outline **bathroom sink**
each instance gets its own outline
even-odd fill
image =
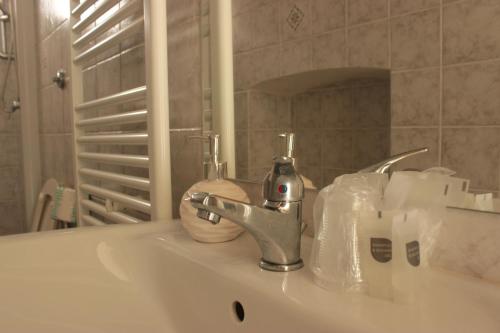
[[[261,270],[258,266],[260,252],[254,240],[247,234],[231,242],[219,244],[203,244],[191,240],[178,221],[171,221],[136,225],[113,226],[2,237],[0,243],[0,332],[281,332],[500,332],[500,286],[439,271],[426,272],[422,301],[417,305],[403,305],[361,295],[326,291],[316,286],[307,268],[295,272],[279,273]],[[311,238],[303,237],[303,257],[307,266]]]

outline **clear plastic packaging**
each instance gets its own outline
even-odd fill
[[[313,214],[315,230],[315,237],[311,257],[311,269],[314,275],[316,283],[326,289],[336,289],[360,291],[366,289],[361,273],[360,258],[358,244],[357,228],[360,217],[360,212],[376,212],[380,210],[383,190],[388,180],[387,175],[372,173],[360,173],[356,174],[347,174],[336,178],[333,184],[326,187],[319,193],[313,208]]]
[[[335,179],[334,183],[326,187],[319,193],[313,208],[315,235],[310,263],[315,282],[323,288],[362,292],[376,297],[406,302],[414,300],[416,296],[420,270],[427,265],[427,259],[435,243],[444,215],[450,176],[433,170],[429,172],[395,172],[388,183],[387,174],[369,173],[346,174]]]

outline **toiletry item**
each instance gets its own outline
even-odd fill
[[[357,225],[357,230],[361,272],[362,278],[367,287],[367,292],[370,296],[392,300],[393,295],[392,282],[392,221],[396,211],[378,211],[366,210],[359,213],[359,221]]]
[[[433,172],[403,171],[399,171],[393,173],[387,186],[384,193],[384,206],[387,210],[419,208],[444,207],[446,204],[450,177],[439,173]]]
[[[205,192],[248,203],[250,202],[249,198],[245,191],[234,183],[226,179],[226,163],[221,163],[219,154],[220,150],[220,136],[216,134],[203,137],[195,137],[202,139],[208,139],[210,143],[210,161],[206,166],[205,174],[207,179],[199,182],[195,184],[184,194],[184,198],[189,197],[189,193]],[[229,241],[235,239],[245,230],[233,222],[223,218],[217,225],[208,223],[204,220],[197,217],[197,211],[188,201],[182,199],[180,207],[180,214],[182,224],[194,240],[206,243],[215,243]]]
[[[326,289],[336,289],[361,292],[365,290],[360,264],[359,241],[357,232],[361,212],[375,214],[380,209],[383,190],[388,181],[387,174],[373,173],[357,173],[355,174],[347,174],[337,177],[332,184],[321,190],[317,197],[313,209],[315,234],[310,262],[310,268],[314,275],[314,281],[320,286]]]
[[[392,259],[392,282],[395,302],[400,303],[414,303],[418,297],[418,282],[421,280],[419,274],[422,263],[422,259],[419,229],[419,221],[425,218],[426,211],[420,210],[412,210],[405,212],[401,211],[399,214],[395,214],[392,225],[392,230],[393,244],[392,248],[393,252]]]

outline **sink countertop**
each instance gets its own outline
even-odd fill
[[[422,275],[424,280],[420,303],[411,305],[398,304],[388,301],[353,293],[327,291],[317,286],[308,267],[311,238],[304,236],[302,256],[307,266],[296,272],[278,273],[261,270],[258,266],[260,252],[256,243],[248,233],[231,242],[215,244],[203,244],[192,240],[177,221],[120,226],[114,226],[1,237],[0,242],[0,321],[0,331],[21,332],[32,330],[58,332],[108,332],[118,329],[122,332],[195,332],[205,328],[206,332],[231,332],[237,330],[244,332],[306,332],[500,332],[500,286],[441,271],[428,270]],[[243,323],[235,321],[231,309],[232,301],[238,301],[244,306],[246,317]]]

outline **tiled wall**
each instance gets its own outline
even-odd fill
[[[182,194],[194,183],[202,178],[202,160],[201,143],[187,141],[188,136],[201,134],[201,70],[199,50],[199,0],[168,0],[169,85],[173,192],[174,198],[174,215],[178,215],[177,209]],[[42,102],[41,131],[43,173],[44,179],[53,177],[68,186],[74,186],[72,147],[71,91],[67,89],[61,91],[50,81],[59,67],[69,70],[69,0],[40,0],[38,4],[40,69],[40,93]],[[132,38],[85,64],[83,72],[84,82],[84,100],[91,100],[145,84],[144,47],[142,40]],[[120,111],[130,110],[143,105],[125,105]],[[127,153],[146,153],[132,148]],[[100,110],[101,115],[118,110]],[[127,173],[136,173],[141,170],[128,170]],[[110,33],[116,31],[118,25]]]
[[[0,222],[0,235],[13,234],[22,232],[24,228],[24,216],[23,183],[21,145],[20,110],[12,114],[8,114],[3,111],[8,109],[12,101],[18,97],[17,84],[17,77],[15,74],[15,62],[12,64],[6,81],[4,81],[7,70],[8,64],[7,60],[0,59],[0,92],[5,88],[5,96],[3,100],[0,100],[0,214],[2,218]],[[7,35],[10,40],[10,28]],[[8,1],[3,4],[8,6]],[[4,87],[5,82],[8,86]]]
[[[200,0],[168,0],[167,4],[168,18],[169,84],[171,143],[172,187],[174,216],[178,217],[178,210],[182,196],[189,187],[203,178],[203,161],[202,142],[198,140],[188,140],[189,136],[202,135],[202,103],[201,62]]]
[[[355,171],[384,159],[389,155],[390,143],[390,87],[386,80],[350,80],[326,89],[318,89],[290,96],[283,96],[252,90],[235,93],[235,110],[237,166],[237,178],[255,181],[262,181],[272,165],[272,158],[282,152],[283,146],[277,134],[287,131],[296,132],[296,167],[301,174],[309,179],[316,188],[320,189],[331,183],[336,176]]]
[[[39,119],[42,171],[42,181],[45,182],[49,178],[54,178],[60,183],[70,187],[74,185],[74,177],[72,140],[72,124],[71,91],[69,82],[64,90],[59,89],[52,81],[58,69],[64,69],[68,75],[68,83],[70,79],[69,30],[69,0],[62,1],[54,0],[40,0],[37,2],[38,52],[40,65],[39,80],[39,93],[41,106]]]
[[[500,186],[500,94],[500,2],[488,0],[299,0],[233,0],[235,88],[237,92],[246,90],[256,83],[287,74],[314,69],[338,67],[375,67],[391,69],[391,152],[396,153],[422,146],[430,147],[431,152],[424,156],[415,157],[400,165],[401,168],[416,167],[421,169],[437,165],[445,166],[458,171],[458,175],[472,179],[471,185],[474,190],[498,191]]]

